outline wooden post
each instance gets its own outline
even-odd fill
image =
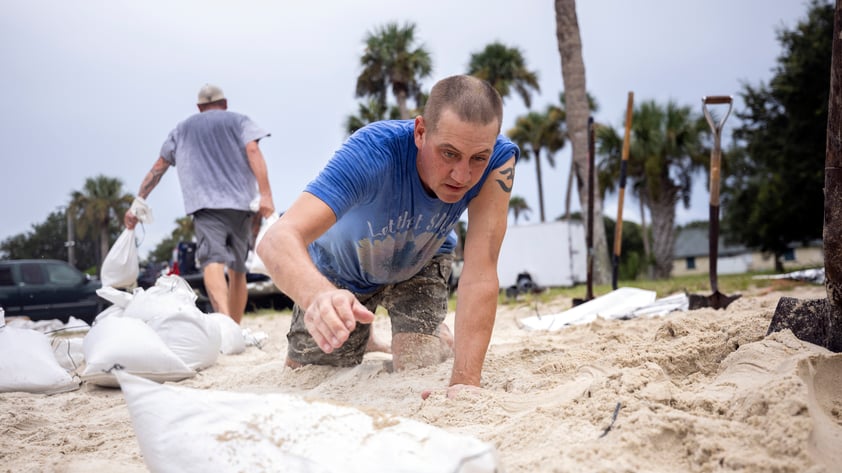
[[[835,9],[832,48],[831,70],[826,147],[825,192],[823,237],[825,266],[825,283],[828,301],[828,326],[826,347],[835,352],[842,352],[842,36],[842,0],[837,0]]]

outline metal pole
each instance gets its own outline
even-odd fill
[[[594,189],[595,181],[594,177],[595,157],[595,142],[594,121],[591,115],[588,121],[588,186],[587,233],[587,283],[586,300],[591,300],[594,298],[593,293],[593,273],[594,251],[593,233],[594,225],[594,207],[593,202],[595,195]]]
[[[64,243],[68,250],[68,262],[70,265],[75,267],[76,263],[75,252],[75,230],[72,215],[71,208],[73,207],[69,206],[65,209],[67,225],[67,241]]]

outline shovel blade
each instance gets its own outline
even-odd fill
[[[802,300],[789,297],[782,297],[779,301],[767,332],[767,336],[771,333],[787,329],[791,330],[795,336],[801,340],[821,346],[826,346],[827,340],[827,332],[829,324],[830,307],[827,299]]]
[[[688,294],[688,304],[689,310],[696,310],[704,308],[725,309],[733,302],[741,297],[741,294],[737,294],[732,296],[728,296],[717,291],[708,296],[693,294]]]

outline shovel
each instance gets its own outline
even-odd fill
[[[617,215],[614,240],[614,251],[612,261],[612,289],[617,291],[618,285],[618,280],[620,259],[622,247],[622,235],[624,198],[627,174],[627,165],[629,154],[630,145],[631,125],[633,114],[633,91],[628,92],[625,126],[625,132],[623,145],[621,153],[621,163],[619,188],[617,210]]]
[[[721,134],[723,126],[731,111],[733,103],[732,96],[707,96],[702,98],[703,112],[712,130],[714,138],[714,146],[711,153],[710,174],[709,250],[709,273],[712,292],[711,296],[693,295],[688,295],[689,309],[693,310],[708,307],[716,309],[724,309],[741,295],[728,296],[721,293],[718,288],[717,273],[719,226],[721,151]],[[727,111],[717,122],[710,113],[708,105],[728,105]]]

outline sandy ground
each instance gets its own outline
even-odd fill
[[[345,369],[308,367],[295,371],[283,369],[289,315],[279,314],[245,317],[244,326],[270,335],[263,348],[250,347],[240,355],[221,356],[217,364],[178,385],[207,389],[257,393],[280,392],[297,393],[415,419],[445,429],[477,437],[496,446],[505,472],[842,472],[842,356],[800,341],[787,332],[764,336],[779,297],[824,298],[823,287],[800,287],[790,292],[748,292],[726,310],[675,312],[663,317],[593,322],[551,333],[526,332],[517,327],[517,319],[536,314],[553,314],[570,307],[569,298],[538,304],[528,300],[500,307],[485,367],[482,393],[449,400],[439,393],[422,402],[421,390],[445,386],[451,372],[449,363],[411,372],[390,373],[383,366],[389,355],[372,352],[360,367]],[[147,472],[121,391],[84,384],[80,390],[51,396],[18,393],[0,394],[0,472]],[[379,316],[374,327],[388,338],[388,318]],[[619,404],[615,423],[605,433]]]

